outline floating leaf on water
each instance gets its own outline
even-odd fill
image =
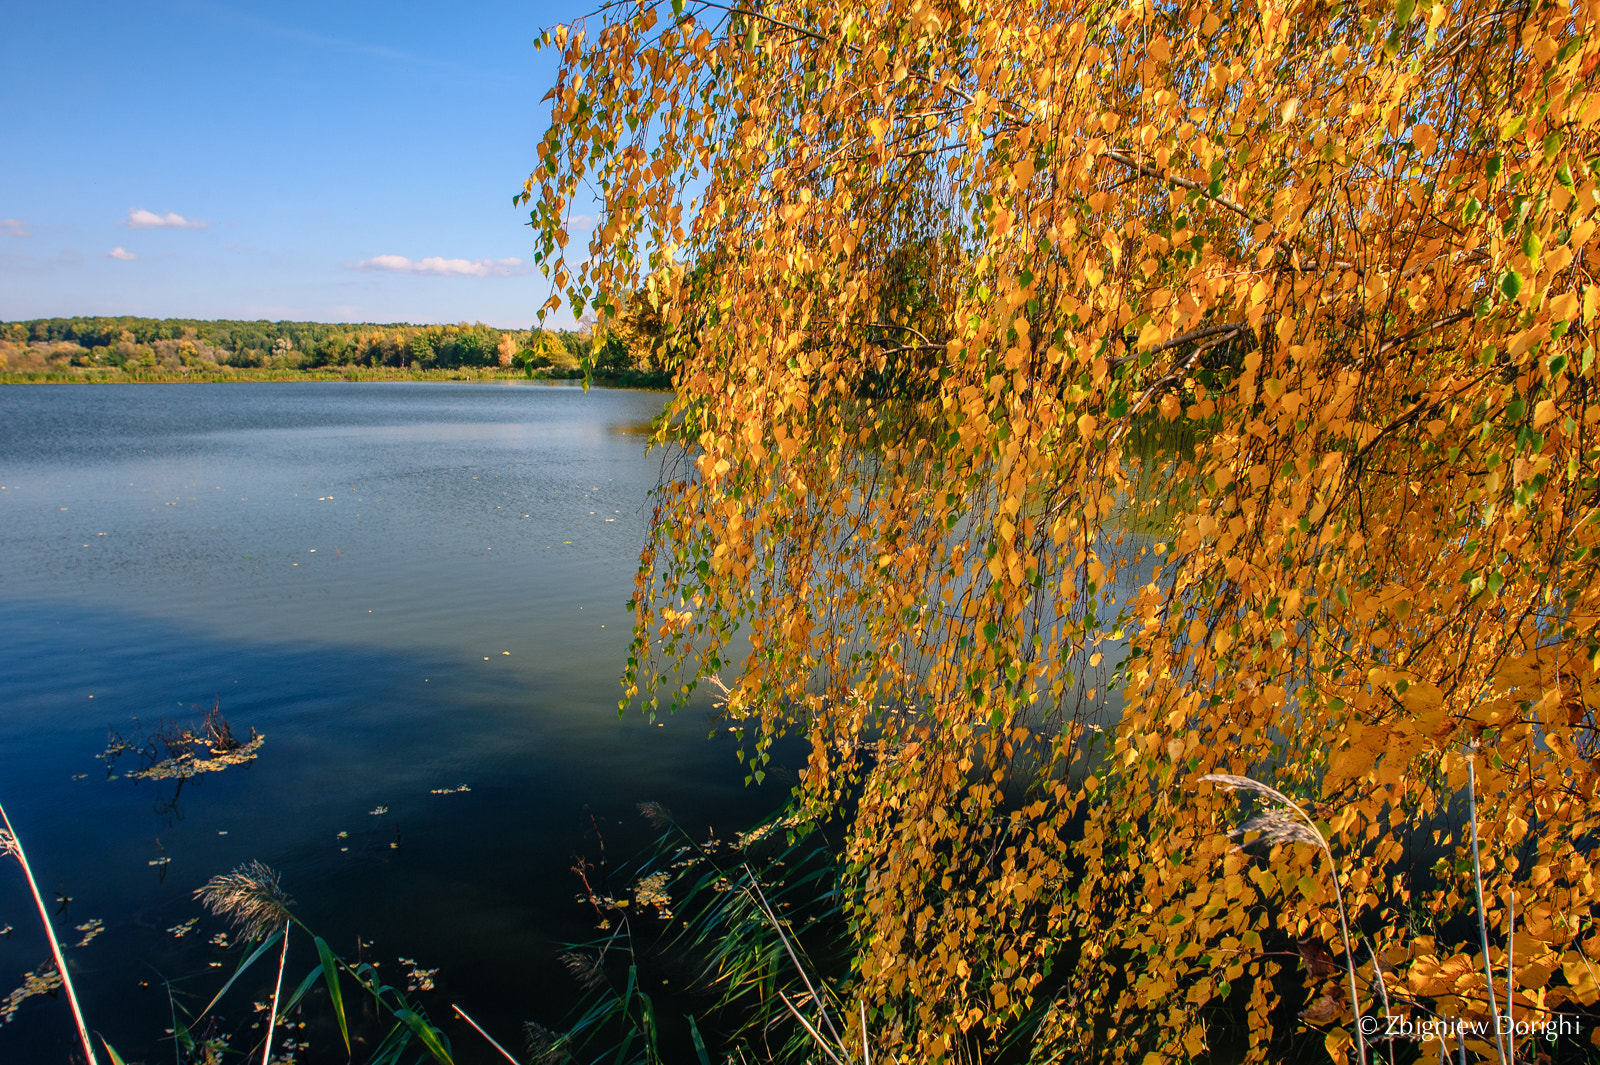
[[[414,959],[404,958],[398,958],[399,963],[407,969],[407,990],[413,992],[434,990],[435,986],[433,978],[439,971],[438,967],[431,969],[420,968]]]
[[[74,946],[81,947],[87,946],[90,942],[104,931],[103,921],[99,919],[92,919],[75,926],[75,930],[83,934],[83,938]]]
[[[369,815],[376,816],[382,815],[388,813],[388,806],[380,805],[369,811]]]
[[[194,930],[195,926],[198,924],[199,918],[195,917],[175,926],[169,927],[166,931],[171,934],[176,938],[182,938]]]

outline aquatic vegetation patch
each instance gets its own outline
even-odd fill
[[[21,984],[10,992],[0,1004],[0,1026],[9,1023],[26,1000],[36,996],[56,993],[62,986],[61,976],[53,961],[47,961],[23,975]]]
[[[173,780],[181,782],[196,776],[254,762],[266,738],[250,727],[247,739],[235,737],[231,724],[215,701],[196,725],[181,725],[175,721],[163,722],[147,733],[137,726],[130,738],[114,730],[110,731],[106,750],[99,756],[110,766],[124,755],[137,755],[142,761],[141,767],[125,774],[128,778],[138,780]]]

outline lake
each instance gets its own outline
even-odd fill
[[[449,1013],[456,1001],[515,1051],[524,1019],[558,1027],[577,992],[556,958],[562,943],[594,938],[593,914],[576,901],[575,856],[598,859],[597,829],[613,867],[653,837],[635,804],[660,800],[695,832],[743,828],[782,802],[786,782],[746,789],[732,742],[712,720],[710,706],[650,725],[635,711],[618,720],[619,678],[631,633],[628,600],[660,463],[645,453],[646,426],[665,404],[663,395],[532,383],[257,383],[214,385],[11,386],[0,390],[0,791],[45,895],[65,944],[94,919],[105,931],[67,956],[88,1021],[131,1062],[172,1060],[165,978],[204,1005],[240,956],[211,942],[226,926],[192,899],[206,879],[255,858],[278,870],[301,918],[345,955],[381,962],[386,978],[401,979],[400,956],[437,970],[436,991],[418,996],[466,1062],[502,1060]],[[266,737],[255,762],[174,784],[130,778],[138,759],[101,760],[111,729],[129,736],[171,719],[190,724],[215,704],[242,737],[253,727]],[[0,860],[0,996],[50,957],[20,868]],[[77,1040],[65,999],[32,997],[0,1031],[0,1062],[66,1062]],[[235,1020],[271,990],[262,964],[223,1003]],[[343,1048],[315,1041],[304,1061],[345,1061]],[[297,938],[287,968],[298,979],[315,959]]]

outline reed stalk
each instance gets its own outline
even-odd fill
[[[1308,813],[1286,794],[1250,777],[1230,774],[1208,774],[1199,779],[1221,784],[1232,790],[1245,790],[1266,798],[1279,809],[1247,822],[1240,831],[1259,830],[1269,842],[1292,842],[1309,843],[1320,848],[1328,860],[1345,952],[1346,972],[1360,1065],[1368,1065],[1368,1047],[1360,1024],[1361,1014],[1352,938],[1349,929],[1336,862],[1326,839]],[[1382,975],[1375,961],[1374,975],[1382,987]],[[1293,823],[1282,816],[1283,811],[1291,812],[1297,820]]]
[[[278,1011],[289,941],[290,921],[286,918],[283,933],[283,942],[280,954],[280,965],[274,992],[262,1060],[262,1065],[269,1065],[272,1049],[272,1043]]]
[[[1489,947],[1486,923],[1477,820],[1475,771],[1474,767],[1476,748],[1476,743],[1466,754],[1469,783],[1469,818],[1480,944],[1482,950],[1488,1003],[1495,1032],[1495,1046],[1501,1065],[1510,1065],[1505,1044],[1502,1040],[1500,1018],[1494,987],[1494,976],[1489,955]]]
[[[458,1005],[452,1003],[452,1010],[464,1020],[486,1040],[504,1057],[514,1065],[523,1065],[492,1037]]]
[[[46,933],[58,971],[72,1011],[88,1065],[98,1065],[80,1005],[70,978],[60,945],[55,933],[46,907],[22,845],[2,805],[0,805],[0,819],[4,824],[5,836],[0,841],[0,850],[8,851],[16,857],[24,873],[36,904],[42,925]]]

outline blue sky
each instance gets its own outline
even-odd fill
[[[339,321],[484,322],[501,327],[528,327],[550,288],[532,268],[527,213],[510,202],[533,164],[548,105],[538,102],[553,81],[553,54],[532,48],[541,29],[591,10],[585,3],[295,2],[204,0],[145,3],[7,0],[0,42],[0,125],[8,151],[0,192],[0,320],[84,314]]]

